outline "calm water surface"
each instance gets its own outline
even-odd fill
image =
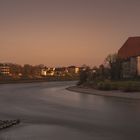
[[[114,98],[98,96],[78,93],[72,92],[65,90],[66,87],[71,86],[76,83],[72,82],[51,82],[49,83],[42,83],[20,84],[14,84],[0,85],[0,119],[21,119],[21,124],[11,128],[1,131],[0,132],[0,140],[140,140],[140,100],[133,100]]]

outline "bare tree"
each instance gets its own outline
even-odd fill
[[[110,54],[106,57],[105,62],[108,66],[110,70],[110,78],[113,80],[119,80],[121,78],[122,70],[121,62],[123,62],[121,60],[116,53],[114,54]]]

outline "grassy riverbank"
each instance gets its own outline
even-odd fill
[[[140,81],[111,81],[108,80],[104,81],[99,81],[87,82],[81,85],[81,87],[87,87],[95,89],[108,91],[115,90],[120,90],[126,92],[140,92]]]

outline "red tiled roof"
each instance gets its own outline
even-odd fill
[[[118,52],[118,56],[123,59],[125,59],[135,56],[140,56],[140,37],[129,37],[128,39],[124,44],[119,50]]]

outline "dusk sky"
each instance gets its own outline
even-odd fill
[[[121,47],[128,37],[133,36],[140,36],[140,0],[0,0],[0,62],[9,62],[21,64],[30,64],[34,65],[39,64],[44,64],[48,66],[63,66],[74,65],[81,66],[82,64],[86,64],[91,66],[98,65],[104,62],[105,57],[109,54],[116,52]]]

